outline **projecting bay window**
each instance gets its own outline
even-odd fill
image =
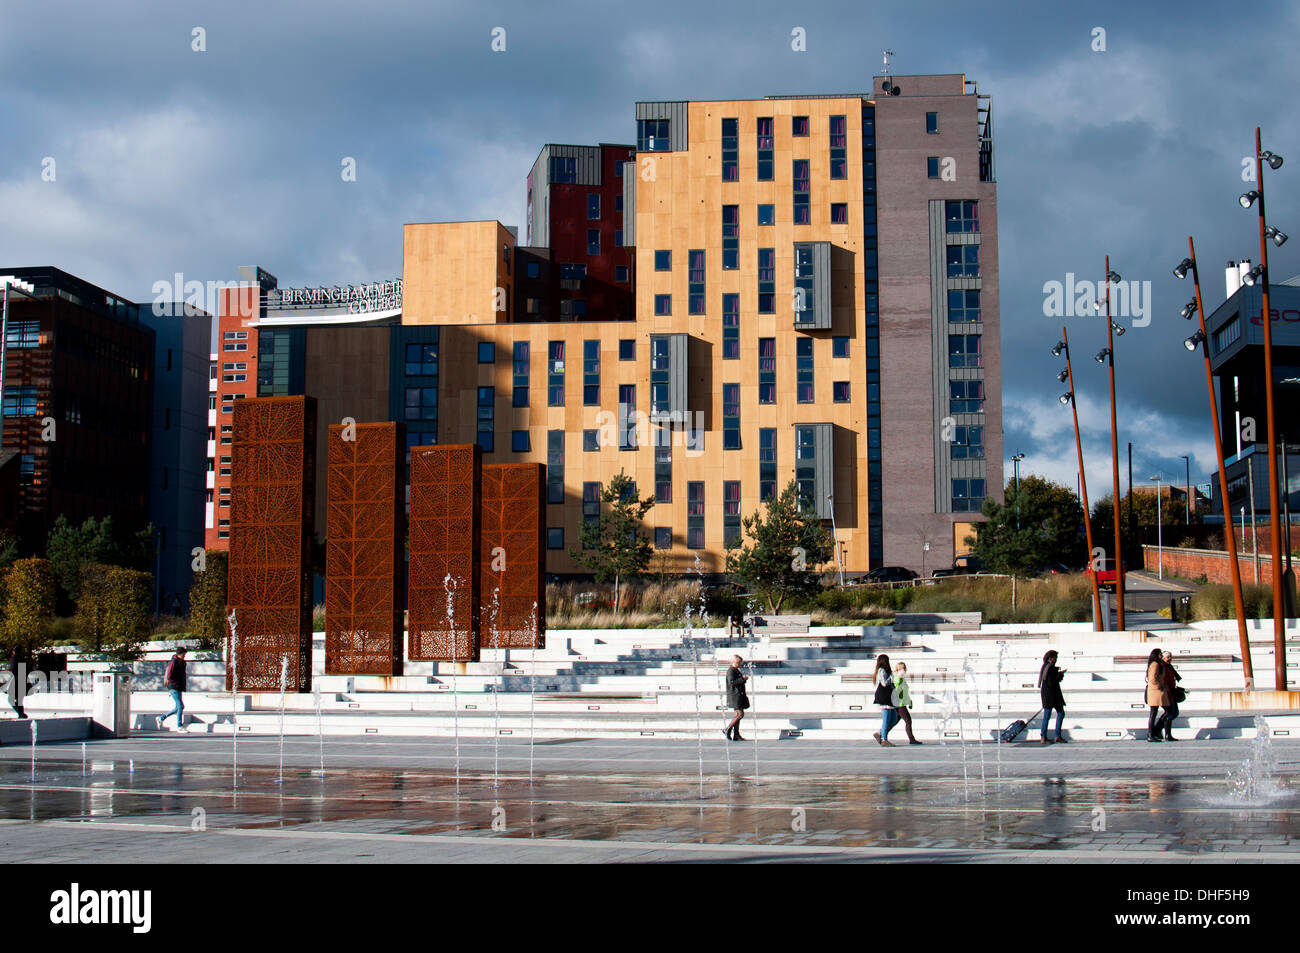
[[[637,443],[635,419],[636,411],[636,393],[635,385],[619,385],[618,411],[619,445],[619,450],[637,450]]]
[[[776,404],[776,371],[775,338],[759,338],[759,404]]]
[[[736,383],[725,383],[722,388],[724,432],[724,450],[737,450],[741,448],[740,431],[740,385]]]
[[[564,442],[565,432],[561,430],[547,430],[547,466],[546,470],[547,492],[547,504],[562,504],[564,500]]]
[[[831,519],[830,499],[833,469],[832,446],[832,425],[828,423],[795,425],[795,475],[800,494],[809,506],[813,508],[821,519]]]
[[[760,501],[767,501],[775,496],[777,475],[776,462],[776,436],[777,432],[775,428],[760,428],[759,433],[759,459]]]
[[[682,334],[650,335],[651,362],[650,369],[651,403],[650,410],[651,420],[657,420],[670,415],[682,415],[686,412],[687,388],[687,334]]]
[[[564,391],[565,363],[565,341],[549,341],[548,346],[548,406],[557,407],[564,407],[565,395]]]
[[[722,356],[723,360],[739,359],[740,355],[739,326],[739,295],[732,293],[722,295]]]
[[[599,406],[600,374],[600,340],[589,339],[583,341],[583,400],[584,406]]]
[[[798,225],[806,225],[810,223],[810,165],[809,160],[793,160],[793,224]]]
[[[670,503],[672,499],[672,429],[660,427],[655,429],[654,468],[654,498],[656,503]]]
[[[796,341],[797,403],[812,403],[814,399],[814,384],[813,339],[802,337]]]
[[[722,270],[738,270],[739,240],[739,205],[723,205],[722,210]]]
[[[727,182],[738,181],[738,118],[722,118],[722,181]]]
[[[759,248],[758,253],[758,313],[775,313],[775,250],[770,248]]]
[[[774,157],[773,117],[757,118],[756,128],[757,148],[757,181],[773,181]]]
[[[530,364],[530,341],[516,341],[513,345],[513,392],[512,407],[525,407],[529,406]]]
[[[701,249],[688,251],[688,314],[693,315],[705,315],[705,251]]]
[[[794,244],[794,327],[799,328],[831,329],[830,242],[800,242]]]
[[[688,482],[688,505],[687,548],[692,549],[704,549],[705,487],[704,482]]]
[[[846,116],[830,116],[830,179],[847,179],[846,138]]]

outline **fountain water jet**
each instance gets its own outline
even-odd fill
[[[279,775],[275,782],[279,784],[284,783],[283,769],[284,765],[284,732],[285,702],[288,674],[288,655],[284,654],[281,660],[280,679],[279,746]]]

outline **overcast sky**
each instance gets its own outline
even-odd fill
[[[1184,453],[1193,456],[1193,481],[1207,482],[1214,463],[1202,365],[1180,343],[1192,328],[1177,315],[1193,289],[1170,274],[1195,235],[1208,310],[1222,301],[1226,259],[1258,256],[1257,217],[1236,204],[1256,125],[1287,163],[1267,179],[1270,221],[1292,235],[1300,234],[1300,134],[1296,120],[1300,7],[1269,1],[1235,8],[1213,3],[914,2],[692,2],[368,3],[22,2],[2,0],[0,33],[0,266],[54,265],[133,300],[150,301],[160,279],[232,280],[240,264],[261,264],[287,286],[375,282],[401,276],[402,223],[493,218],[522,227],[525,177],[542,143],[635,142],[634,101],[868,91],[885,47],[895,51],[894,74],[963,72],[992,98],[999,193],[1006,453],[1024,452],[1022,468],[1074,486],[1077,472],[1068,410],[1059,404],[1058,362],[1047,351],[1070,324],[1091,496],[1109,488],[1109,412],[1105,371],[1090,358],[1104,343],[1104,322],[1044,315],[1044,282],[1101,277],[1105,254],[1126,281],[1150,282],[1150,325],[1132,328],[1117,346],[1121,456],[1132,441],[1136,481],[1158,473],[1182,482]],[[1275,280],[1300,273],[1300,236],[1271,257]],[[793,28],[806,30],[806,53],[790,49]],[[344,156],[356,159],[356,182],[339,175]],[[504,28],[505,52],[491,50],[496,27]]]

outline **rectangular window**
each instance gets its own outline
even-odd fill
[[[931,156],[927,158],[927,177],[933,179],[939,178],[940,172],[940,161],[938,156]]]
[[[565,341],[550,341],[548,345],[548,406],[557,407],[564,407],[565,395]]]
[[[945,210],[946,232],[951,233],[973,233],[979,231],[978,214],[978,203],[974,201],[945,201]]]
[[[948,321],[953,322],[976,322],[981,320],[980,295],[979,290],[959,290],[951,289],[947,291],[948,299]]]
[[[516,341],[513,345],[513,376],[512,407],[529,407],[530,367],[530,341]]]
[[[738,181],[738,118],[722,118],[722,181],[727,182]]]
[[[564,550],[564,527],[547,527],[547,550]]]
[[[587,232],[587,253],[590,255],[598,255],[601,253],[600,232],[598,229],[589,229]]]
[[[739,294],[729,293],[722,296],[722,324],[723,328],[722,349],[722,359],[739,359],[740,355],[739,338]]]
[[[672,429],[663,427],[655,428],[654,467],[654,497],[656,503],[670,503],[672,499]]]
[[[671,304],[671,294],[656,294],[654,297],[654,315],[665,316],[671,315],[672,311]]]
[[[408,343],[405,348],[405,376],[436,376],[438,372],[438,343]]]
[[[847,166],[846,153],[847,137],[846,116],[841,115],[829,117],[830,146],[830,179],[847,179]]]
[[[583,429],[583,452],[599,452],[599,429]]]
[[[619,450],[637,450],[636,417],[636,398],[635,385],[624,384],[619,386],[619,403],[620,421]]]
[[[575,263],[563,263],[560,267],[560,275],[561,281],[570,281],[579,282],[583,280],[587,277],[587,269],[585,264]],[[568,287],[575,290],[579,285],[565,286],[561,287]]]
[[[950,442],[951,454],[951,459],[984,459],[983,426],[956,426],[953,431],[953,438]]]
[[[670,363],[669,338],[665,336],[652,336],[650,341],[651,349],[650,374],[650,411],[651,415],[666,414],[671,410],[669,392],[671,370]]]
[[[478,363],[495,363],[495,346],[494,342],[482,341],[478,343]]]
[[[477,442],[484,453],[494,452],[494,430],[495,398],[494,387],[478,387],[477,405]]]
[[[831,224],[848,224],[847,203],[831,203]]]
[[[561,430],[547,430],[547,465],[546,469],[547,491],[547,504],[562,504],[564,500],[564,440],[565,432]]]
[[[512,433],[512,452],[521,453],[525,453],[530,451],[530,439],[528,430],[514,430]]]
[[[981,335],[949,335],[949,367],[982,367]]]
[[[622,212],[624,207],[623,204],[623,195],[615,195],[615,212]],[[621,175],[621,163],[616,164],[616,169],[618,169]]]
[[[723,530],[724,546],[730,546],[734,543],[739,542],[741,535],[741,518],[740,514],[741,492],[741,486],[740,481],[723,481]]]
[[[615,232],[615,247],[624,247],[624,233],[623,229],[617,229]]]
[[[793,160],[793,222],[797,225],[805,225],[810,223],[810,183],[809,160]]]
[[[849,341],[851,340],[846,336],[837,336],[832,338],[832,358],[848,358],[850,354],[849,350],[850,346]]]
[[[952,484],[952,511],[957,512],[979,512],[982,507],[985,490],[985,481],[981,479],[953,479]]]
[[[666,119],[637,120],[637,150],[643,152],[670,151],[670,121]]]
[[[759,204],[757,207],[757,224],[760,226],[770,226],[774,224],[774,209],[776,207],[772,204]]]
[[[723,205],[722,210],[722,270],[733,270],[738,269],[739,226],[739,205]]]
[[[724,450],[736,450],[741,449],[740,431],[740,385],[736,383],[723,383],[722,390],[724,433]]]
[[[582,519],[584,525],[599,525],[602,486],[600,482],[583,482]]]
[[[437,387],[414,387],[405,389],[405,420],[409,421],[428,420],[437,420]]]
[[[672,548],[672,530],[668,527],[656,527],[654,531],[654,544],[656,549],[663,550],[667,550]]]
[[[771,181],[773,177],[773,158],[774,152],[773,129],[773,117],[757,118],[756,128],[757,148],[757,180],[762,181]]]
[[[809,117],[805,116],[792,116],[792,137],[809,137]]]
[[[587,216],[588,220],[599,220],[601,216],[601,197],[599,193],[590,193],[587,198]]]
[[[3,396],[3,412],[6,417],[13,416],[35,416],[38,412],[38,388],[34,386],[24,386],[20,387],[6,387]]]
[[[979,245],[975,244],[949,245],[946,250],[947,278],[963,277],[979,277]]]
[[[654,265],[655,271],[671,271],[671,250],[656,250],[654,253]]]
[[[701,249],[688,250],[688,315],[705,315],[705,251]]]
[[[24,319],[22,320],[10,320],[7,326],[4,345],[6,349],[18,349],[35,348],[39,346],[39,319]]]
[[[1218,354],[1240,339],[1242,333],[1240,315],[1236,315],[1230,322],[1213,332],[1212,339],[1214,353]]]
[[[814,399],[814,386],[813,339],[801,336],[797,341],[796,353],[797,387],[797,403],[812,403]]]
[[[704,549],[705,487],[704,482],[693,482],[688,483],[688,515],[687,546],[691,549]]]
[[[540,263],[533,261],[535,262],[528,262],[526,269],[526,276],[530,279],[535,279],[540,277]]]
[[[584,406],[599,406],[600,374],[600,341],[595,339],[589,339],[583,341],[583,400]]]
[[[815,324],[815,293],[814,289],[815,273],[814,254],[811,246],[805,244],[795,245],[794,256],[795,260],[794,279],[794,286],[796,290],[795,307],[796,312],[795,325],[808,324]]]
[[[770,248],[759,248],[758,253],[758,313],[775,313],[775,250]]]
[[[759,338],[759,404],[776,404],[776,388],[775,377],[776,371],[775,338]]]
[[[811,426],[795,426],[796,445],[795,466],[795,477],[798,484],[800,496],[809,505],[816,506],[815,495],[816,458],[815,451],[815,428]]]
[[[766,501],[774,497],[776,490],[776,438],[777,432],[775,428],[760,428],[759,433],[759,455],[760,501]]]
[[[983,409],[983,381],[979,380],[949,381],[950,401],[950,413],[980,413]]]
[[[926,131],[929,135],[938,133],[938,116],[937,112],[925,112]]]
[[[636,343],[635,339],[619,339],[619,361],[635,361],[636,357]]]
[[[833,400],[837,403],[850,403],[850,382],[846,381],[837,381],[833,383]]]
[[[621,283],[626,283],[629,279],[629,271],[628,266],[616,266],[616,282]],[[617,243],[621,246],[621,240]]]
[[[568,157],[552,156],[549,161],[550,183],[572,184],[576,182],[576,157]]]

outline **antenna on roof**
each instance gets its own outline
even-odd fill
[[[882,60],[883,63],[881,71],[881,75],[888,75],[890,72],[890,63],[889,58],[895,54],[894,51],[888,49],[883,51]]]

